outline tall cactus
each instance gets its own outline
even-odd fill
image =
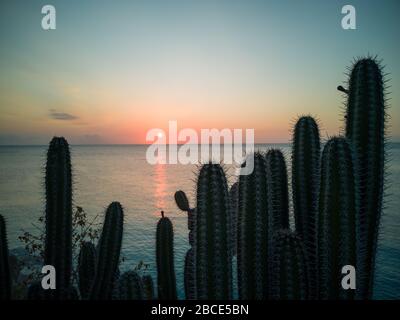
[[[267,188],[269,224],[270,235],[272,236],[274,232],[280,229],[289,229],[289,205],[288,186],[287,173],[285,159],[281,151],[277,149],[272,149],[267,152],[266,159]]]
[[[0,300],[9,300],[11,297],[11,278],[9,262],[8,242],[7,241],[6,225],[5,221],[2,215],[0,215]]]
[[[119,202],[112,202],[106,210],[105,219],[101,236],[99,240],[97,251],[97,264],[95,277],[90,295],[90,300],[105,300],[110,299],[112,292],[113,284],[119,263],[123,232],[123,221],[124,217],[123,210]]]
[[[141,278],[136,271],[129,271],[122,274],[119,280],[118,284],[119,300],[144,300],[145,296],[143,283]]]
[[[321,187],[320,193],[319,214],[318,248],[319,252],[319,299],[352,299],[354,296],[354,290],[350,289],[346,290],[342,289],[342,268],[346,265],[356,266],[356,213],[354,179],[352,157],[351,149],[347,141],[343,138],[331,138],[324,147],[322,158]]]
[[[357,202],[359,213],[357,221],[358,239],[358,272],[360,276],[358,286],[358,292],[363,299],[372,297],[375,265],[375,258],[382,206],[383,196],[385,153],[385,123],[386,115],[385,111],[384,82],[381,68],[375,59],[365,58],[356,61],[350,73],[346,117],[346,136],[352,145],[354,153],[354,163],[356,180]]]
[[[241,175],[239,178],[239,198],[238,221],[238,231],[237,235],[238,239],[237,257],[238,269],[238,281],[239,299],[265,299],[268,295],[268,269],[267,264],[269,259],[268,256],[269,233],[268,228],[268,210],[266,172],[266,161],[262,154],[257,152],[253,155],[248,155],[254,157],[254,167],[253,172],[249,175]]]
[[[309,116],[303,116],[298,119],[294,129],[293,140],[292,163],[292,181],[293,203],[296,231],[298,235],[302,238],[305,247],[310,272],[311,298],[317,297],[317,270],[318,252],[317,247],[318,209],[320,174],[320,142],[319,129],[315,120]]]
[[[196,244],[195,248],[196,264],[196,281],[197,299],[230,299],[232,296],[232,264],[231,236],[230,205],[228,188],[225,173],[222,167],[218,164],[209,163],[203,165],[200,170],[197,183],[196,233]]]
[[[79,256],[78,263],[79,284],[80,294],[83,299],[87,299],[89,296],[91,288],[92,287],[96,270],[96,250],[94,245],[90,242],[84,242],[82,245]]]
[[[272,298],[282,300],[307,300],[309,297],[309,273],[304,246],[299,237],[295,234],[288,230],[279,230],[274,235],[274,247],[272,256],[271,275],[272,273],[270,292]]]
[[[70,288],[70,282],[72,266],[72,188],[71,165],[69,146],[67,141],[64,138],[54,137],[50,143],[47,154],[46,173],[45,177],[46,197],[46,214],[45,212],[46,226],[45,249],[44,258],[45,264],[54,266],[56,270],[56,290],[51,290],[50,294],[52,298],[59,299],[68,299]]]
[[[157,263],[158,296],[160,300],[177,300],[176,282],[174,266],[173,236],[174,238],[173,230],[173,226],[169,218],[163,216],[165,212],[161,211],[162,216],[157,225],[156,245]]]

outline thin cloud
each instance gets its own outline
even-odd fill
[[[51,119],[67,121],[72,121],[80,118],[76,116],[68,113],[60,112],[57,111],[53,109],[52,109],[50,110],[49,111],[49,116]]]

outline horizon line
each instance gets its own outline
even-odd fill
[[[70,146],[126,146],[149,146],[154,144],[126,143],[94,143],[92,144],[88,143],[80,144],[69,143]],[[0,144],[0,147],[47,147],[48,143],[46,144]],[[287,145],[292,144],[292,140],[287,142],[264,142],[254,143],[254,146],[261,145]],[[205,145],[203,144],[187,144],[184,143],[180,144],[166,144],[166,146],[173,146],[194,145]],[[398,141],[388,141],[387,144],[400,144],[400,140]],[[326,143],[326,141],[321,141],[321,145],[322,144]],[[246,144],[242,143],[241,146]],[[241,144],[232,144],[235,145],[239,145]],[[221,146],[224,143],[220,143]]]

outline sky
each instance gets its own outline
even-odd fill
[[[400,140],[400,44],[398,40],[400,1],[334,1],[308,1],[204,0],[200,1],[174,0],[113,1],[97,0],[42,1],[0,0],[0,145],[45,144],[54,136],[65,136],[72,144],[144,144],[146,133],[155,127],[168,131],[168,121],[176,120],[179,129],[190,128],[197,130],[210,128],[255,129],[255,142],[261,143],[290,141],[292,124],[299,115],[310,114],[319,119],[322,138],[340,134],[343,124],[342,108],[345,97],[335,88],[346,81],[345,68],[351,65],[354,57],[375,54],[382,60],[390,82],[390,135],[395,142]],[[345,30],[341,29],[342,5],[351,4],[356,8],[357,30]],[[50,4],[56,8],[56,30],[42,30],[42,6]]]

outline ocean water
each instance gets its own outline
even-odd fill
[[[174,192],[180,189],[186,191],[192,206],[195,206],[195,181],[198,168],[194,165],[149,165],[146,160],[146,146],[71,146],[74,183],[73,204],[83,207],[90,216],[100,215],[101,223],[104,210],[111,201],[120,201],[125,209],[124,235],[122,254],[126,258],[120,269],[125,270],[133,267],[141,260],[150,265],[149,272],[156,281],[155,248],[156,225],[162,209],[172,221],[174,226],[174,241],[175,265],[179,298],[184,298],[183,285],[183,275],[184,257],[188,247],[186,214],[177,209],[174,200]],[[6,217],[10,249],[23,246],[18,239],[22,229],[37,232],[32,224],[44,211],[44,166],[47,146],[1,146],[0,151],[0,214]],[[388,190],[381,224],[375,284],[375,299],[400,299],[400,275],[398,271],[400,264],[400,186],[400,144],[390,144],[390,158],[388,164]],[[290,145],[258,145],[256,149],[265,150],[271,147],[278,147],[282,149],[287,159],[288,170],[290,170]],[[234,167],[227,167],[229,184],[233,184],[236,178],[233,174]]]

